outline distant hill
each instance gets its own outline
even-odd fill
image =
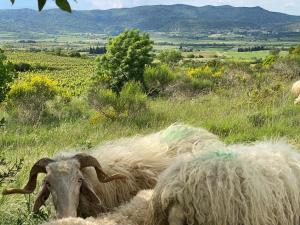
[[[167,6],[159,5],[154,6],[143,6],[131,8],[104,10],[74,11],[71,15],[56,9],[50,10],[46,10],[40,13],[36,11],[28,9],[10,10],[0,10],[0,32],[20,32],[25,31],[51,33],[63,32],[108,33],[117,33],[121,31],[125,28],[138,28],[144,31],[169,32],[197,32],[219,30],[218,31],[240,29],[263,29],[271,31],[298,31],[300,23],[300,16],[293,16],[281,13],[271,12],[259,7],[243,7],[221,6],[211,6],[197,7],[185,5],[171,5]]]

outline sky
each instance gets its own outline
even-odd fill
[[[242,6],[251,7],[256,6],[260,6],[268,10],[272,11],[281,12],[294,15],[300,15],[300,0],[77,0],[77,4],[74,0],[69,0],[72,6],[72,9],[80,10],[95,9],[107,9],[114,8],[131,7],[143,5],[172,4],[185,4],[198,6],[211,5],[223,5]],[[37,9],[37,0],[15,0],[15,4],[13,7],[10,3],[10,0],[0,0],[0,9],[9,9],[26,8],[30,8]],[[46,8],[55,8],[54,0],[47,0]]]

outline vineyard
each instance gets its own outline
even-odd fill
[[[7,56],[10,61],[17,64],[20,63],[27,63],[35,67],[41,68],[34,71],[30,71],[22,73],[20,77],[39,75],[46,76],[59,82],[60,86],[68,88],[70,92],[71,91],[73,95],[78,95],[85,91],[90,81],[91,76],[95,73],[96,67],[95,60],[91,59],[87,59],[66,57],[59,56],[43,53],[17,52],[8,52]]]

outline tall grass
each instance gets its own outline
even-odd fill
[[[96,123],[91,123],[90,118],[82,118],[74,122],[64,122],[54,125],[18,126],[18,124],[8,123],[5,128],[1,128],[0,139],[0,149],[9,160],[14,160],[17,158],[24,158],[24,167],[21,173],[18,175],[14,186],[22,186],[26,182],[30,168],[37,159],[48,156],[51,157],[58,152],[63,150],[76,149],[85,150],[100,143],[117,138],[142,134],[146,134],[163,128],[175,122],[187,123],[196,126],[203,127],[218,135],[227,143],[244,142],[250,142],[267,138],[273,138],[286,137],[293,143],[300,144],[300,134],[299,130],[300,120],[300,107],[294,106],[289,96],[285,96],[280,99],[278,104],[261,108],[257,108],[249,102],[248,97],[244,93],[237,94],[236,91],[228,91],[222,95],[216,94],[211,94],[191,99],[184,98],[175,100],[162,98],[149,101],[149,111],[145,112],[134,118],[124,118],[114,121],[107,120]],[[4,197],[0,196],[0,214],[5,216],[0,217],[0,224],[4,224],[8,221],[16,222],[19,215],[19,211],[24,211],[24,196],[14,196]]]

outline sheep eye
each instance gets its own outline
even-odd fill
[[[78,181],[78,183],[82,183],[83,182],[83,178],[79,178]]]
[[[51,183],[50,185],[49,181],[45,181],[45,185],[49,188],[51,187]]]

